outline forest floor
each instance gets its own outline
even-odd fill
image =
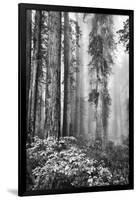
[[[85,142],[77,139],[73,137],[64,137],[59,139],[59,141],[53,137],[48,138],[43,140],[35,136],[33,143],[29,147],[27,144],[27,166],[31,167],[31,171],[27,171],[27,190],[49,190],[53,189],[55,190],[68,189],[76,187],[90,187],[94,186],[117,185],[124,185],[128,184],[129,177],[129,155],[128,145],[126,141],[123,145],[116,145],[109,141],[104,152],[102,149],[101,141],[97,140],[93,143],[87,146]]]

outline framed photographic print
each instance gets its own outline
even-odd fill
[[[19,4],[19,172],[18,176],[19,178],[18,187],[20,196],[31,195],[52,194],[86,192],[133,189],[134,184],[133,175],[133,151],[134,147],[133,138],[133,93],[134,89],[133,80],[133,10],[110,9],[79,7],[59,6],[32,4]]]

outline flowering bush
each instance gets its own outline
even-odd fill
[[[100,159],[96,154],[97,158],[96,160],[95,154],[93,157],[93,152],[89,155],[90,151],[87,147],[79,148],[77,141],[74,137],[66,137],[62,138],[61,137],[59,141],[53,137],[47,138],[49,139],[42,140],[37,137],[35,137],[31,147],[27,149],[27,159],[32,167],[32,175],[35,179],[35,184],[30,188],[33,190],[40,190],[47,189],[45,190],[56,189],[60,189],[76,187],[82,187],[107,185],[118,184],[125,184],[127,180],[126,180],[124,176],[121,176],[117,170],[117,166],[115,166],[115,172],[111,168],[110,164],[112,162],[111,160],[109,164],[109,158],[105,159],[100,153]],[[91,151],[95,149],[90,148]]]

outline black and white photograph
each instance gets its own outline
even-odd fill
[[[23,134],[25,146],[24,154],[25,162],[25,184],[26,192],[47,191],[50,193],[58,193],[58,191],[73,191],[88,188],[88,192],[94,188],[97,190],[101,187],[105,188],[118,186],[122,187],[131,185],[130,169],[132,171],[131,160],[129,152],[132,148],[133,131],[130,127],[130,108],[132,101],[130,94],[130,68],[133,68],[131,60],[130,22],[130,18],[129,14],[120,14],[100,12],[85,12],[69,10],[59,11],[46,9],[46,4],[44,9],[34,9],[27,8],[25,14],[24,42],[25,48],[23,66],[20,72],[24,71],[24,85],[22,89],[25,95],[20,98],[25,106],[21,112],[24,112],[25,126],[25,130]]]

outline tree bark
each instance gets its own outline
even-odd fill
[[[26,17],[27,18],[26,23],[26,108],[27,118],[26,116],[27,124],[27,132],[29,132],[29,128],[30,112],[30,101],[31,101],[29,93],[30,93],[30,87],[31,71],[31,27],[32,29],[31,22],[31,10],[27,10]]]
[[[69,36],[70,38],[69,31],[69,16],[67,12],[65,12],[64,15],[64,105],[63,122],[63,136],[69,136],[70,132],[70,114],[71,110],[70,105],[70,94],[69,96],[70,88],[70,84],[69,73],[70,57],[70,49]]]
[[[75,137],[79,137],[80,133],[80,63],[81,65],[80,60],[80,50],[78,46],[76,50],[77,67],[78,70],[76,74],[76,95],[75,102],[76,100],[75,105],[75,121],[74,119],[75,125]],[[79,18],[77,12],[76,14],[76,19],[79,25]],[[80,48],[82,48],[81,46]],[[81,18],[80,19],[81,21]]]
[[[37,98],[38,84],[39,68],[39,57],[40,41],[40,11],[36,11],[35,18],[35,22],[34,33],[33,40],[34,44],[33,51],[33,58],[32,63],[33,67],[32,82],[32,96],[31,109],[31,113],[32,129],[32,137],[36,136],[35,135],[35,131],[36,127],[35,125],[36,119],[36,108]]]
[[[60,133],[60,78],[61,58],[61,13],[59,12],[49,12],[49,32],[48,51],[48,57],[47,76],[47,80],[46,99],[46,116],[45,127],[46,137],[51,136],[53,136],[58,137]]]

